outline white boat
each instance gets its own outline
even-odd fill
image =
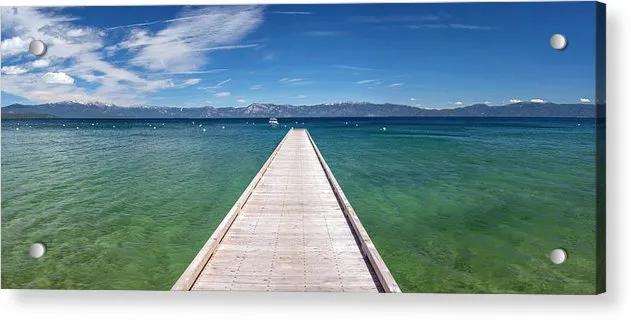
[[[279,124],[278,120],[275,118],[270,118],[269,120],[269,124],[273,127],[277,127]]]

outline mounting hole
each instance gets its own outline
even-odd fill
[[[564,50],[567,46],[568,42],[566,37],[564,35],[560,34],[555,34],[551,36],[550,40],[550,44],[554,49],[559,50]]]
[[[554,249],[550,254],[550,259],[552,263],[556,264],[560,264],[564,263],[567,259],[567,253],[564,249],[558,248],[559,249]]]
[[[45,54],[47,50],[47,46],[46,45],[43,41],[39,40],[34,40],[30,42],[29,47],[29,52],[34,55],[39,56],[41,56]]]
[[[33,244],[32,244],[29,250],[29,255],[32,257],[36,259],[40,258],[45,254],[46,250],[46,245],[41,242],[37,242]]]

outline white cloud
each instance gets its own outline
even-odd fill
[[[191,78],[193,79],[188,79],[181,85],[186,86],[188,86],[197,84],[202,80],[198,78]]]
[[[31,39],[24,39],[20,36],[16,36],[11,38],[3,40],[0,45],[3,58],[6,57],[21,53],[25,53],[28,52],[29,42],[30,44]],[[3,17],[4,20],[4,14]]]
[[[463,105],[463,102],[459,101],[458,101],[453,104],[457,105]]]
[[[263,85],[253,85],[248,89],[253,90],[261,90],[263,87]]]
[[[583,103],[590,103],[591,101],[590,99],[586,98],[582,97],[584,98],[580,98],[580,102]]]
[[[66,34],[69,37],[79,37],[87,34],[89,32],[84,29],[79,28],[77,29],[72,29],[67,31]]]
[[[5,66],[1,68],[1,70],[3,74],[12,75],[17,75],[25,73],[29,71],[25,69],[20,66]]]
[[[248,101],[244,99],[237,99],[236,101],[239,103],[245,103]]]
[[[2,53],[3,57],[19,54],[28,50],[28,44],[31,39],[40,39],[48,45],[46,56],[49,66],[51,61],[65,68],[58,70],[57,75],[43,75],[39,73],[28,73],[20,75],[3,75],[2,90],[35,102],[49,102],[65,100],[105,101],[122,105],[142,104],[146,99],[146,93],[174,87],[172,79],[164,78],[171,74],[214,73],[226,70],[218,69],[202,71],[162,71],[158,74],[139,74],[127,66],[116,66],[106,60],[104,43],[110,39],[106,31],[72,25],[77,18],[60,14],[58,10],[44,10],[27,7],[17,8],[2,8],[2,31],[13,36],[2,41]],[[71,83],[77,78],[92,83],[90,88],[78,86],[60,86],[59,83]],[[44,67],[47,62],[42,60],[22,65],[21,67]],[[216,43],[220,45],[232,45],[229,43]],[[138,47],[132,54],[139,52]]]
[[[229,92],[219,92],[213,95],[216,97],[226,97],[231,95],[231,93]]]
[[[518,99],[510,99],[509,102],[512,103],[519,103],[523,101],[519,99]]]
[[[365,80],[357,81],[356,84],[377,84],[381,81],[377,79],[367,79],[369,80]]]
[[[131,32],[128,39],[108,49],[111,51],[124,50],[134,53],[134,57],[130,60],[131,64],[155,71],[163,70],[175,72],[195,71],[207,63],[207,59],[203,51],[252,47],[256,45],[241,45],[237,43],[262,23],[263,19],[263,12],[262,7],[254,6],[227,6],[223,7],[207,7],[200,9],[188,9],[177,18],[166,23],[166,27],[156,32],[145,29],[136,29]]]
[[[287,77],[279,80],[279,83],[286,84],[288,84],[301,82],[304,80],[301,78],[287,78]]]
[[[405,83],[396,83],[388,85],[388,87],[397,87],[405,85]]]
[[[74,79],[63,72],[48,72],[42,76],[42,78],[46,83],[57,84],[72,84],[76,81]]]
[[[83,74],[79,76],[82,79],[88,82],[99,82],[103,81],[105,77],[103,76],[98,76],[91,74]]]
[[[263,55],[263,61],[271,61],[276,60],[277,56],[274,52],[268,52]]]
[[[212,69],[210,70],[192,71],[172,72],[160,72],[161,74],[170,75],[181,75],[200,74],[213,74],[229,70],[227,69]]]
[[[544,103],[545,101],[545,100],[537,98],[533,98],[535,99],[531,99],[530,102],[535,103]]]
[[[31,66],[34,68],[44,68],[49,66],[50,64],[50,60],[46,59],[40,59],[33,62],[32,62]]]
[[[218,83],[213,87],[217,88],[221,88],[224,85],[230,82],[232,80],[231,78],[226,80],[225,80]]]
[[[417,99],[413,98],[410,98],[410,101],[415,101]]]

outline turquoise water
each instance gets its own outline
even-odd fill
[[[595,129],[592,120],[570,119],[485,119],[423,118],[419,119],[305,119],[287,125],[307,127],[403,291],[412,292],[476,292],[593,293],[595,289]],[[270,128],[263,120],[172,120],[2,120],[2,288],[132,289],[169,290],[285,134],[287,128]],[[38,261],[28,256],[28,246],[37,240],[47,243],[48,253]],[[553,266],[547,258],[550,250],[561,247],[568,251],[568,262]]]

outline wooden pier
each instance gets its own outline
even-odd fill
[[[291,129],[286,135],[200,251],[172,288],[172,290],[272,291],[400,292],[399,288],[369,237],[308,132],[304,129]]]

